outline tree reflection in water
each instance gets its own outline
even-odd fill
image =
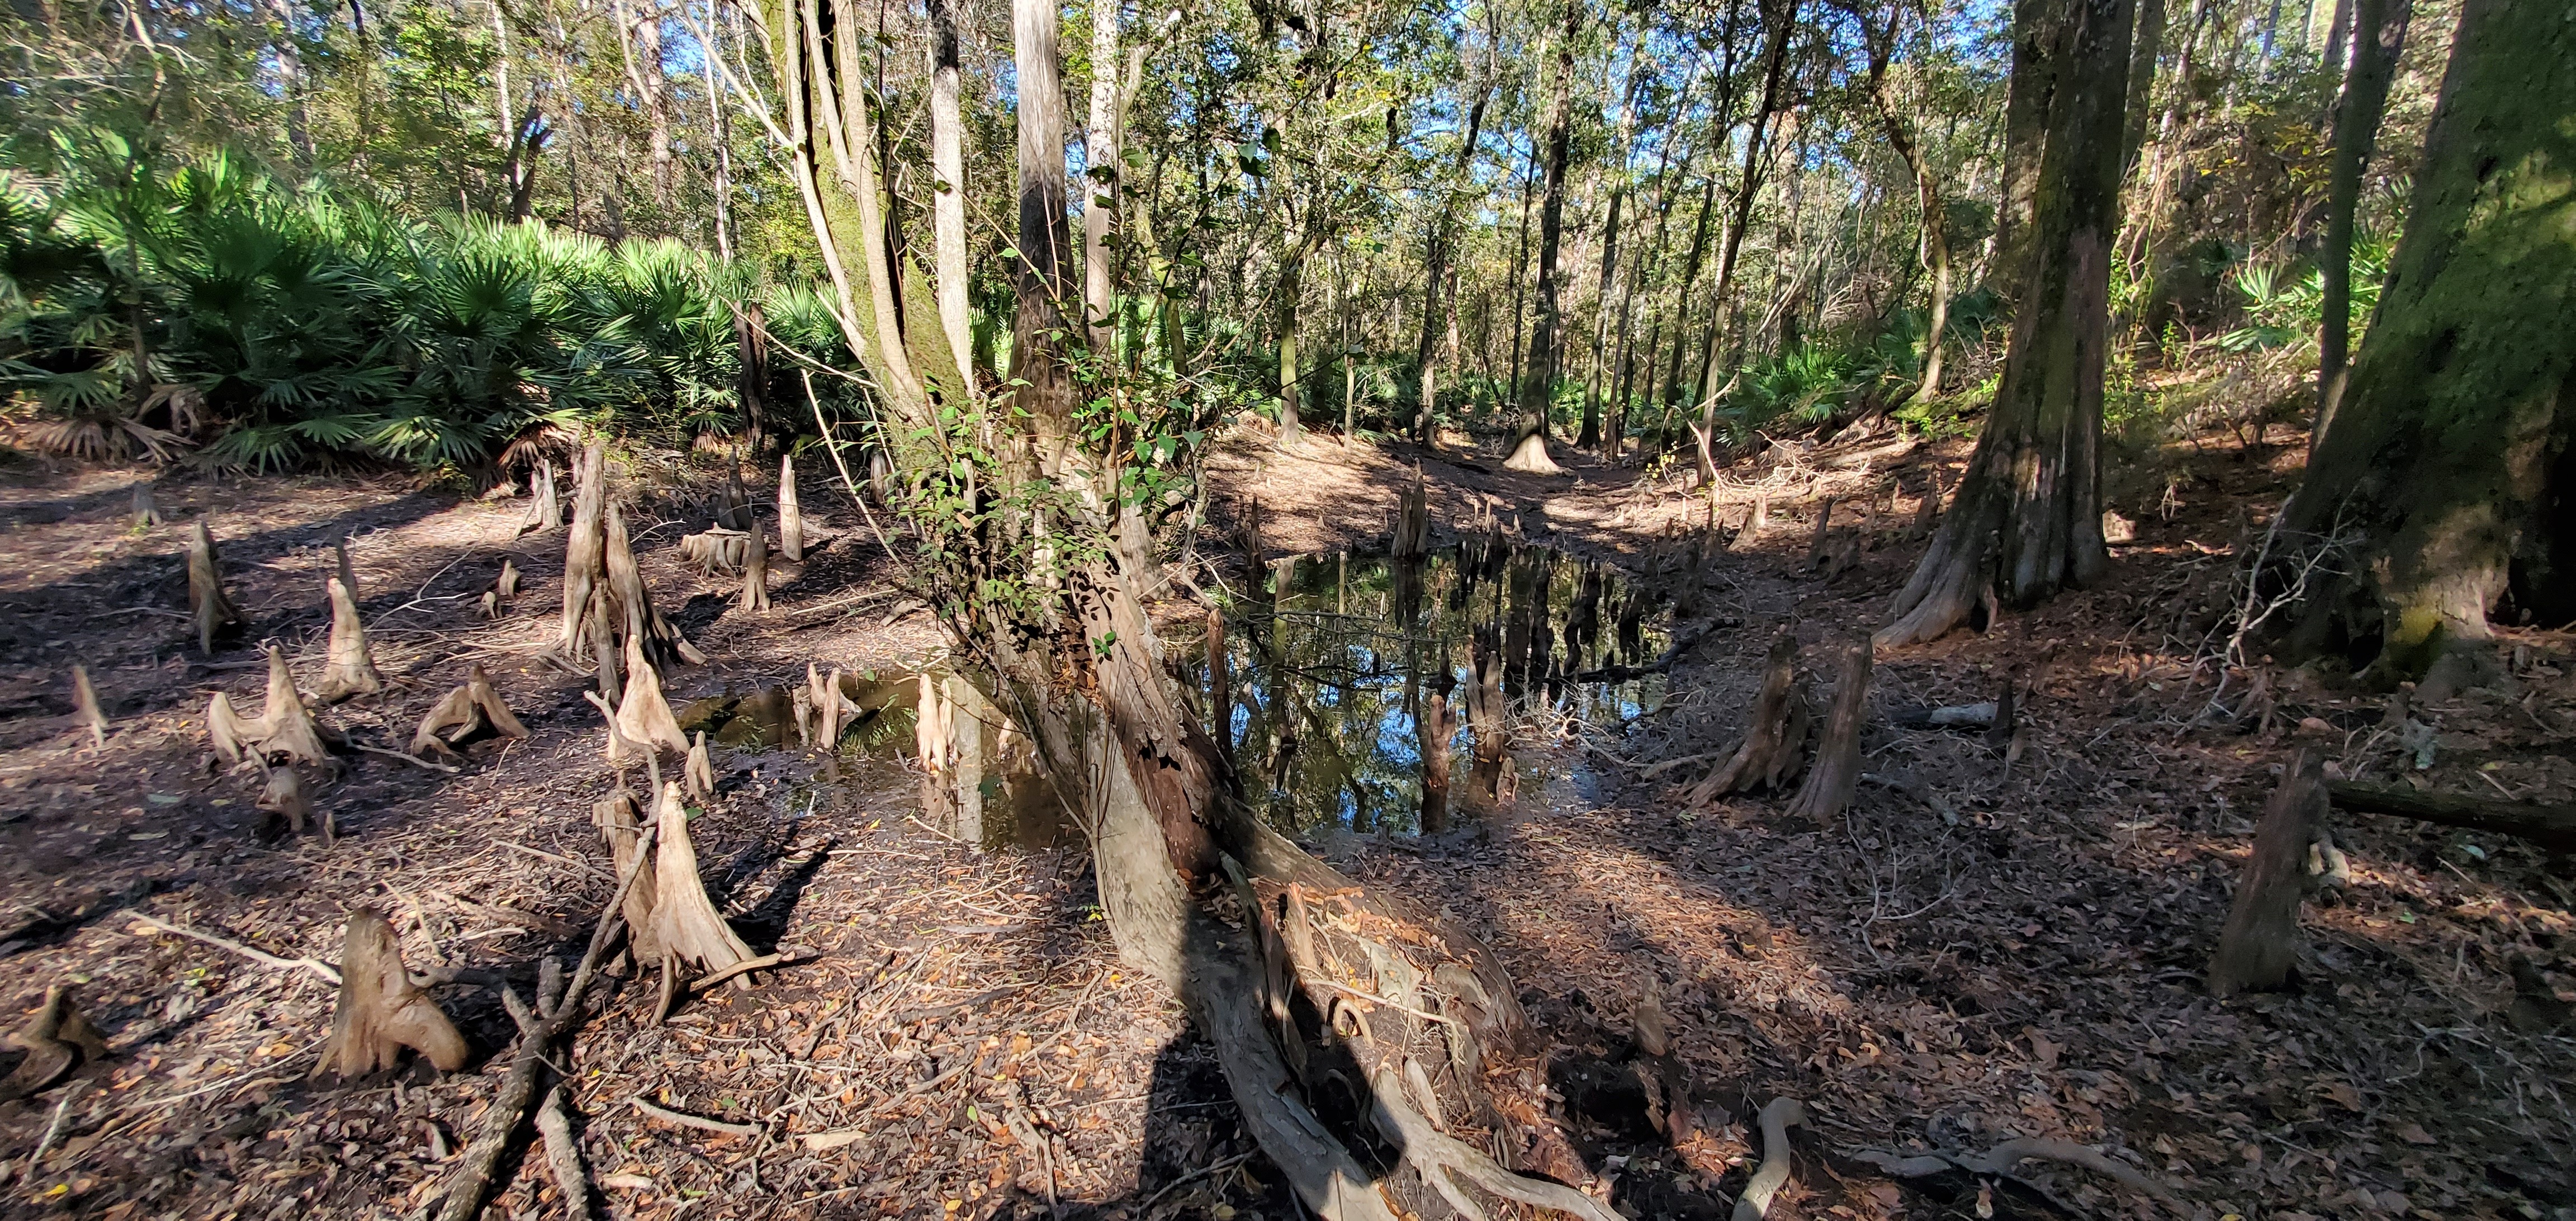
[[[1451,826],[1453,811],[1484,814],[1513,806],[1521,779],[1514,743],[1561,732],[1569,721],[1608,729],[1655,707],[1663,697],[1663,676],[1645,671],[1667,643],[1664,609],[1648,590],[1607,565],[1501,539],[1473,539],[1410,562],[1344,554],[1279,558],[1217,636],[1230,691],[1211,691],[1204,656],[1192,672],[1207,708],[1226,710],[1229,742],[1251,796],[1284,832],[1308,835],[1332,831],[1438,834]]]

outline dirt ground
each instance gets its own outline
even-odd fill
[[[1747,1175],[1754,1113],[1774,1095],[1806,1100],[1796,1181],[1772,1217],[1982,1216],[1965,1176],[1904,1190],[1850,1155],[1855,1148],[1981,1150],[2016,1135],[2087,1143],[2171,1185],[2171,1205],[2049,1162],[2025,1171],[2065,1206],[2099,1216],[2576,1218],[2576,1121],[2559,1091],[2576,1076],[2576,895],[2517,840],[2338,812],[2354,880],[2303,917],[2311,939],[2297,992],[2213,1001],[2198,982],[2264,798],[2293,749],[2318,751],[2348,775],[2545,802],[2576,795],[2576,640],[2509,632],[2513,675],[2383,728],[2384,699],[2321,674],[2221,667],[2191,628],[2240,539],[2237,505],[2276,503],[2296,440],[2180,453],[2158,504],[2118,506],[2138,524],[2104,585],[1877,663],[1861,794],[1839,826],[1791,825],[1768,800],[1683,801],[1705,762],[1647,769],[1731,747],[1771,633],[1789,623],[1819,670],[1824,650],[1875,624],[1917,547],[1907,536],[1933,465],[1953,484],[1965,445],[1780,446],[1725,471],[1715,497],[1566,454],[1562,477],[1505,473],[1495,453],[1307,441],[1293,454],[1242,431],[1213,463],[1220,518],[1259,498],[1273,549],[1323,550],[1378,541],[1418,460],[1444,531],[1488,513],[1508,531],[1684,582],[1710,628],[1677,663],[1666,708],[1627,728],[1547,743],[1552,780],[1504,816],[1439,839],[1338,842],[1337,865],[1451,910],[1497,945],[1551,1045],[1543,1060],[1598,1189],[1633,1216],[1723,1216]],[[610,887],[590,804],[612,784],[581,678],[549,666],[561,538],[517,532],[526,504],[372,479],[159,480],[164,527],[127,527],[132,472],[8,467],[0,486],[0,1005],[32,1013],[48,984],[69,983],[112,1051],[68,1085],[0,1107],[0,1212],[121,1218],[410,1215],[428,1200],[506,1068],[308,1083],[334,994],[314,973],[156,930],[136,912],[279,958],[333,961],[349,909],[384,911],[410,964],[500,968],[526,988],[542,956],[576,956]],[[651,1027],[652,983],[626,977],[571,1050],[566,1098],[610,1216],[1294,1217],[1234,1121],[1217,1070],[1167,994],[1118,967],[1079,852],[1062,845],[979,853],[913,821],[914,783],[891,757],[719,748],[720,789],[693,828],[712,894],[754,947],[807,958],[747,991],[720,989]],[[705,468],[638,461],[638,548],[657,599],[712,661],[673,678],[673,701],[747,694],[820,665],[895,673],[936,659],[940,643],[844,495],[809,471],[802,500],[833,537],[751,618],[673,553],[677,535],[704,527]],[[208,767],[202,709],[213,690],[256,705],[268,639],[319,675],[332,540],[347,535],[387,692],[321,714],[358,742],[399,749],[422,711],[482,662],[533,736],[470,746],[455,774],[359,753],[320,794],[343,838],[261,840],[255,780]],[[1615,1089],[1639,998],[1658,994],[1710,1136],[1690,1151],[1663,1148]],[[203,659],[182,617],[184,531],[206,515],[249,626]],[[2018,675],[2027,730],[2010,744],[1893,726],[1896,709],[1989,700]],[[511,1027],[493,988],[436,989],[482,1058],[506,1047]],[[1740,518],[1758,496],[1771,524],[1748,545],[1674,572],[1675,537]],[[101,750],[65,718],[70,665],[86,665],[116,726]],[[526,1157],[492,1215],[562,1215],[541,1156]],[[1829,580],[1806,566],[1824,496],[1858,561]],[[517,603],[488,623],[476,603],[507,550],[529,577]],[[1220,520],[1198,539],[1199,577],[1238,583]],[[671,1125],[635,1100],[760,1133]],[[1997,1215],[2043,1215],[2007,1187]]]

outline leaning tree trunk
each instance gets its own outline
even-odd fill
[[[2056,91],[2042,160],[2030,266],[1994,406],[1950,511],[1893,606],[1894,621],[1875,636],[1879,647],[1931,640],[1965,621],[1991,587],[2014,605],[2029,605],[2063,588],[2095,580],[2108,563],[2101,529],[2100,438],[2111,246],[2117,231],[2120,132],[2132,0],[2086,0],[2070,8],[2064,25],[2063,86]]]
[[[2283,510],[2270,559],[2286,565],[2332,550],[2329,567],[2349,575],[2308,602],[2290,651],[2380,648],[2372,669],[2390,680],[2419,676],[2447,651],[2471,660],[2490,635],[2489,614],[2506,598],[2518,613],[2552,625],[2576,616],[2576,436],[2576,214],[2565,203],[2576,190],[2576,161],[2565,155],[2564,135],[2576,86],[2576,29],[2559,6],[2528,0],[2472,0],[2464,6],[2406,222],[2347,396],[2303,484]]]

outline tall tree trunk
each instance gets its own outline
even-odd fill
[[[1598,450],[1603,448],[1600,396],[1605,380],[1604,352],[1607,342],[1611,302],[1620,295],[1620,269],[1617,246],[1620,212],[1625,196],[1624,182],[1613,187],[1608,209],[1600,258],[1601,270],[1591,347],[1591,368],[1586,379],[1580,427],[1576,444],[1582,448]]]
[[[1294,444],[1302,437],[1299,332],[1306,243],[1301,239],[1288,250],[1275,287],[1276,309],[1279,444],[1285,446]]]
[[[1517,399],[1521,385],[1523,352],[1524,288],[1528,251],[1528,225],[1537,177],[1537,163],[1540,153],[1539,142],[1534,134],[1521,178],[1521,202],[1510,278],[1511,290],[1511,312],[1507,345],[1508,381],[1503,391]]]
[[[961,390],[967,397],[975,394],[974,347],[968,292],[968,264],[965,205],[967,187],[960,102],[961,63],[957,0],[929,0],[931,62],[929,104],[935,184],[932,211],[938,313],[956,363]]]
[[[2166,22],[2168,0],[2138,0],[2137,27],[2129,67],[2122,148],[2122,161],[2124,177],[2136,165],[2152,116],[2153,88]]]
[[[1747,134],[1745,154],[1731,217],[1722,245],[1711,298],[1711,321],[1704,353],[1700,387],[1702,419],[1699,426],[1703,441],[1698,450],[1702,482],[1713,481],[1715,473],[1706,438],[1715,425],[1720,354],[1726,329],[1722,324],[1754,198],[1760,186],[1761,156],[1770,120],[1779,108],[1779,96],[1789,40],[1797,21],[1802,0],[1789,0],[1773,21],[1765,54],[1762,98]]]
[[[1551,473],[1558,469],[1546,450],[1550,405],[1558,372],[1558,334],[1562,319],[1557,265],[1562,231],[1566,168],[1570,153],[1571,97],[1574,73],[1574,46],[1584,8],[1582,0],[1566,0],[1567,20],[1559,43],[1546,144],[1545,186],[1541,210],[1535,312],[1529,342],[1526,378],[1519,387],[1521,418],[1517,442],[1505,465],[1510,469]]]
[[[2356,11],[2354,57],[2335,115],[2324,247],[2320,254],[2322,310],[2317,403],[2310,441],[2311,458],[2331,423],[2346,385],[2350,322],[2351,256],[2360,187],[2411,18],[2412,0],[2359,0]]]
[[[1021,253],[1010,375],[1022,383],[1013,392],[1014,405],[1031,416],[1043,451],[1055,450],[1071,431],[1072,389],[1058,339],[1064,325],[1062,305],[1070,238],[1066,210],[1065,135],[1059,43],[1059,18],[1053,0],[1013,0],[1014,42],[1017,78],[1018,248]]]
[[[1702,266],[1716,206],[1715,194],[1716,178],[1714,172],[1704,183],[1692,240],[1685,256],[1683,274],[1678,280],[1675,299],[1670,316],[1676,338],[1663,379],[1663,400],[1667,416],[1678,405],[1681,389],[1679,374],[1686,344],[1685,330],[1690,316],[1691,289]],[[1655,365],[1649,360],[1650,375]]]
[[[2014,0],[2011,24],[2012,48],[2003,122],[2000,191],[1993,238],[1995,253],[1989,268],[1989,279],[2009,301],[2020,300],[2029,250],[2036,240],[2035,215],[2044,148],[2049,133],[2060,66],[2053,54],[2068,16],[2054,0]]]
[[[1417,405],[1412,431],[1416,441],[1427,444],[1433,440],[1437,391],[1436,363],[1439,337],[1454,324],[1454,306],[1445,314],[1442,305],[1455,217],[1457,188],[1454,181],[1440,183],[1441,200],[1431,228],[1426,258],[1423,320],[1417,350]],[[1463,180],[1472,167],[1491,90],[1489,84],[1478,83],[1451,179]]]
[[[1117,208],[1120,146],[1118,93],[1119,89],[1120,0],[1091,0],[1093,35],[1089,122],[1085,142],[1086,174],[1084,293],[1086,330],[1095,353],[1107,355],[1114,339],[1111,232]]]
[[[1897,16],[1892,12],[1887,36],[1872,48],[1870,71],[1871,96],[1889,141],[1916,181],[1920,219],[1920,255],[1932,278],[1929,316],[1925,338],[1925,364],[1920,384],[1909,401],[1916,404],[1929,403],[1939,396],[1952,283],[1952,258],[1945,231],[1945,213],[1937,175],[1890,94],[1885,71],[1897,30]],[[2144,0],[2150,4],[2161,4],[2161,0]]]
[[[2322,65],[2329,71],[2340,71],[2344,69],[2346,42],[2354,11],[2355,0],[2335,0]]]
[[[1994,406],[1951,510],[1894,605],[1894,621],[1875,637],[1881,647],[1931,640],[1965,620],[1991,587],[2014,605],[2028,605],[2063,587],[2095,580],[2108,563],[2101,528],[2099,437],[2107,339],[2109,261],[2118,221],[2119,141],[2133,10],[2130,0],[2082,0],[2067,5],[2064,39],[2053,58],[2064,65],[2064,86],[2056,92],[2041,163],[2027,291],[2017,313]]]
[[[2546,623],[2576,617],[2576,340],[2576,174],[2563,142],[2576,75],[2576,25],[2547,0],[2466,0],[2405,225],[2342,408],[2319,446],[2307,480],[2284,508],[2272,553],[2284,563],[2342,545],[2339,586],[2308,600],[2292,652],[2380,644],[2373,671],[2391,681],[2420,675],[2449,651],[2474,661],[2490,636],[2489,615],[2501,600]],[[2368,40],[2356,39],[2356,58],[2373,54]]]

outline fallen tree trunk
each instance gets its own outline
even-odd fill
[[[2513,803],[2329,779],[2325,786],[2333,805],[2352,811],[2407,817],[2438,824],[2511,835],[2539,844],[2556,854],[2576,853],[2576,806]]]

